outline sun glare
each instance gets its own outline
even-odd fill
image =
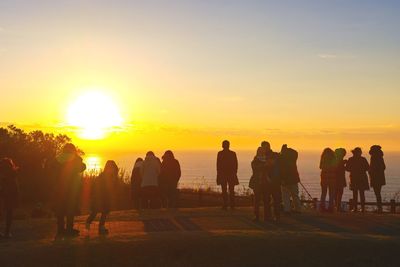
[[[110,96],[100,91],[89,91],[80,96],[69,106],[67,114],[67,121],[68,125],[77,128],[79,136],[84,139],[95,140],[104,138],[106,134],[113,131],[117,127],[122,126],[123,119],[122,118],[118,107]]]

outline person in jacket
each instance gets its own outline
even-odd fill
[[[139,157],[139,158],[136,159],[132,172],[131,177],[131,198],[133,202],[134,209],[139,210],[140,208],[140,195],[142,178],[141,177],[141,171],[143,164],[143,159]]]
[[[163,200],[165,200],[164,206],[170,208],[177,208],[178,188],[177,190],[179,180],[181,176],[181,170],[179,162],[174,156],[173,151],[167,150],[162,157],[163,160],[161,166],[161,170],[159,180],[161,192],[162,192]]]
[[[375,145],[370,148],[369,154],[371,156],[369,172],[370,181],[370,185],[373,189],[377,200],[377,212],[380,213],[382,212],[382,201],[381,192],[382,186],[386,184],[385,176],[385,172],[386,166],[383,158],[384,154],[380,145]]]
[[[362,157],[362,152],[361,148],[357,147],[352,152],[353,156],[349,158],[346,167],[346,171],[350,172],[350,188],[353,192],[353,205],[354,207],[352,211],[357,213],[358,199],[358,194],[360,195],[361,211],[364,212],[365,210],[365,191],[370,189],[369,188],[367,171],[369,170],[369,166],[368,162],[366,158]]]
[[[159,177],[161,169],[161,163],[159,159],[155,155],[152,151],[148,151],[146,155],[141,171],[142,182],[141,183],[141,201],[144,208],[152,208],[159,207],[161,198],[160,194],[159,183]]]
[[[19,192],[17,178],[17,168],[14,163],[12,159],[8,158],[2,158],[0,161],[0,205],[3,201],[3,208],[5,216],[5,229],[3,234],[0,234],[0,237],[9,238],[11,237],[11,231],[10,233],[12,222],[14,209],[17,208],[19,200]]]
[[[53,191],[54,195],[54,209],[57,219],[57,238],[78,236],[80,231],[73,228],[74,224],[74,217],[80,213],[80,198],[82,183],[81,173],[86,169],[86,165],[84,164],[82,159],[78,154],[76,147],[72,144],[68,142],[63,148],[62,152],[57,157],[55,162],[56,176],[55,187]]]
[[[218,152],[217,159],[217,185],[220,185],[222,189],[223,203],[223,209],[227,209],[228,203],[228,188],[229,190],[229,204],[231,209],[234,209],[235,205],[235,196],[234,187],[239,184],[238,177],[237,178],[238,162],[236,153],[230,150],[230,142],[226,140],[222,143],[223,150]]]
[[[347,185],[346,180],[346,166],[347,162],[348,161],[343,158],[345,157],[347,152],[344,148],[339,148],[335,150],[336,166],[336,172],[335,170],[336,176],[336,207],[338,212],[343,212],[342,205],[341,205],[344,189]]]
[[[321,187],[320,210],[325,211],[333,212],[336,195],[335,189],[336,185],[336,161],[335,152],[330,148],[325,148],[321,156],[319,169],[321,170],[321,184],[320,182]],[[326,209],[326,197],[329,190],[329,202],[328,209]]]
[[[298,152],[292,148],[288,148],[287,145],[283,145],[281,150],[279,164],[280,164],[280,168],[281,186],[283,203],[284,213],[289,214],[292,212],[297,213],[301,213],[301,204],[299,196],[299,190],[298,183],[300,183],[300,178],[297,166]],[[290,200],[291,198],[293,203],[293,208],[292,208]]]
[[[115,162],[116,161],[108,160],[103,170],[98,177],[95,178],[92,188],[91,193],[91,211],[86,221],[86,229],[90,231],[90,226],[93,221],[98,213],[102,213],[99,222],[99,227],[98,231],[100,235],[106,235],[110,232],[105,227],[106,219],[109,213],[112,206],[112,198],[115,193],[115,188],[118,181],[118,172],[119,170]]]
[[[268,210],[269,204],[267,189],[268,191],[268,170],[267,161],[266,157],[265,152],[260,146],[257,151],[256,155],[251,163],[252,171],[252,175],[249,182],[249,188],[253,189],[254,197],[254,221],[259,221],[259,211],[261,200],[264,205],[264,221],[268,220],[269,211]]]

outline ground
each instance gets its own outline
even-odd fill
[[[400,266],[400,215],[382,214],[320,214],[313,211],[307,211],[299,215],[284,216],[279,224],[272,223],[266,224],[252,222],[252,213],[250,208],[240,208],[234,211],[223,211],[217,208],[192,208],[175,211],[161,210],[149,210],[139,213],[135,211],[125,211],[113,212],[107,225],[111,233],[106,238],[97,235],[97,225],[93,224],[89,233],[84,230],[85,215],[77,218],[77,226],[82,232],[79,238],[64,240],[54,240],[55,219],[43,219],[17,220],[13,229],[14,237],[10,240],[0,240],[0,266],[221,266]]]

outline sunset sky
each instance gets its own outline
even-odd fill
[[[400,1],[321,1],[235,1],[231,0],[197,1],[90,1],[78,0],[61,1],[1,0],[0,5],[0,126],[12,123],[29,130],[36,129],[69,133],[85,151],[112,150],[121,151],[156,147],[178,149],[208,149],[218,147],[223,139],[230,139],[236,149],[254,148],[262,139],[270,140],[277,149],[283,142],[300,149],[319,149],[327,146],[366,147],[379,143],[387,150],[400,150]],[[105,111],[114,112],[99,137],[87,139],[81,130],[87,112],[95,113],[95,122],[104,123]],[[75,110],[70,111],[77,102],[88,102],[85,110],[83,103]],[[105,99],[83,100],[96,94]]]

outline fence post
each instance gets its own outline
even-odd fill
[[[316,211],[317,209],[318,198],[314,198],[312,199],[313,201],[313,207]]]
[[[349,211],[351,211],[355,208],[354,207],[353,199],[349,199]]]
[[[391,199],[390,202],[390,212],[394,214],[395,212],[396,214],[396,204],[394,199]]]

